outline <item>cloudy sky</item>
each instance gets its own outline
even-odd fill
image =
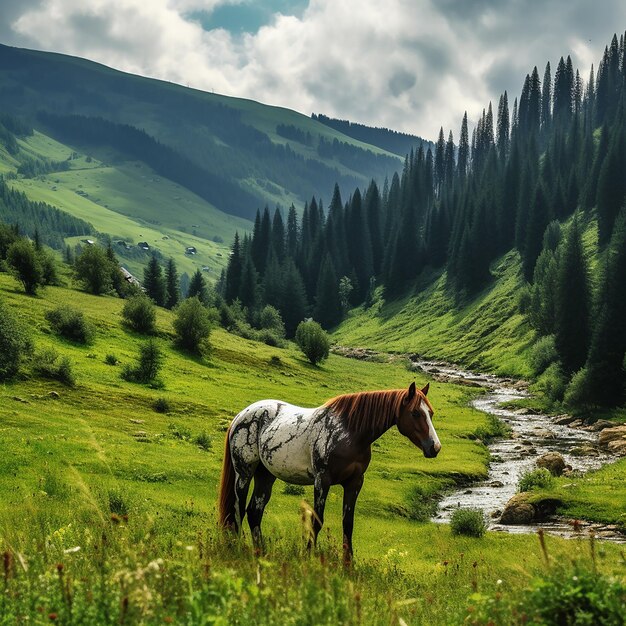
[[[464,109],[474,121],[485,105],[505,90],[518,96],[525,74],[538,64],[541,76],[548,59],[554,69],[560,56],[569,54],[586,79],[591,63],[596,64],[613,33],[626,30],[626,1],[620,0],[343,0],[29,0],[0,0],[0,43],[59,52],[85,57],[123,70],[229,95],[290,107],[310,116],[311,111],[434,138],[442,125],[457,134]]]

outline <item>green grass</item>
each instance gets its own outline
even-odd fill
[[[228,257],[230,243],[235,231],[246,232],[252,227],[250,222],[221,212],[188,190],[156,174],[143,163],[121,160],[113,151],[98,151],[100,160],[94,156],[89,163],[84,152],[70,162],[70,171],[53,173],[33,179],[15,179],[10,181],[11,186],[23,192],[32,200],[46,202],[91,223],[97,231],[125,239],[134,244],[145,240],[165,256],[175,258],[180,272],[192,273],[205,266],[209,268],[208,277],[216,280]],[[74,150],[36,131],[33,136],[19,142],[22,153],[58,161],[67,159]],[[139,260],[122,260],[130,271],[141,277],[144,263]],[[9,171],[15,171],[16,165],[0,154],[0,162],[5,164]],[[195,246],[199,252],[194,256],[185,255],[185,248],[189,246]],[[69,238],[69,243],[78,243],[81,238]],[[215,237],[222,239],[223,243],[211,241]]]
[[[424,356],[440,358],[476,369],[523,377],[530,375],[527,355],[535,334],[517,308],[517,296],[522,285],[519,273],[519,256],[512,251],[494,263],[491,268],[495,278],[491,285],[468,304],[457,306],[445,287],[445,275],[436,277],[418,293],[387,303],[381,298],[369,309],[359,308],[353,311],[334,333],[333,338],[338,344],[350,346],[365,346],[389,352],[417,353]]]
[[[0,385],[0,552],[4,552],[4,590],[0,623],[14,623],[16,615],[27,616],[35,623],[48,622],[52,613],[63,623],[198,623],[200,616],[216,616],[217,623],[399,623],[461,623],[477,591],[489,598],[503,597],[511,603],[543,566],[535,537],[489,533],[482,539],[452,536],[447,526],[413,521],[421,502],[448,485],[485,476],[488,453],[483,445],[466,437],[490,425],[484,414],[466,407],[475,390],[432,382],[429,396],[437,411],[436,425],[443,447],[438,459],[428,460],[394,429],[377,442],[357,507],[354,543],[356,559],[352,572],[341,568],[341,491],[331,488],[319,552],[309,558],[303,548],[300,501],[277,484],[263,523],[269,553],[259,559],[252,551],[247,531],[242,542],[228,543],[216,531],[215,504],[225,428],[238,410],[260,398],[273,397],[315,407],[333,395],[357,390],[405,386],[413,378],[400,363],[368,363],[332,356],[320,367],[311,367],[293,346],[279,350],[215,330],[211,357],[205,363],[172,348],[172,313],[158,309],[158,340],[165,354],[162,390],[125,382],[119,376],[122,366],[133,361],[143,338],[122,328],[122,301],[49,286],[36,298],[27,297],[12,278],[0,273],[0,297],[19,313],[33,331],[37,349],[52,348],[72,360],[78,384],[73,389],[33,376],[26,366],[20,379]],[[50,333],[44,312],[69,301],[98,328],[95,343],[81,348]],[[587,553],[585,544],[549,539],[550,550],[561,559]],[[617,549],[606,545],[601,562],[602,571],[617,571]],[[120,360],[116,366],[104,362],[111,353]],[[305,487],[304,501],[312,502],[311,487]]]

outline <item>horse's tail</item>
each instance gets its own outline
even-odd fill
[[[225,437],[225,449],[221,477],[219,499],[219,525],[225,529],[234,529],[236,521],[235,504],[236,506],[235,489],[235,473],[231,457],[230,440],[230,426]]]

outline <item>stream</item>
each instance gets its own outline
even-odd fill
[[[502,404],[529,396],[528,392],[508,379],[465,371],[437,362],[419,361],[414,366],[432,375],[455,382],[460,382],[489,389],[487,393],[478,396],[470,403],[474,408],[496,416],[507,424],[512,430],[511,438],[495,440],[488,447],[492,455],[487,480],[461,488],[445,497],[440,503],[439,511],[433,521],[447,523],[456,508],[476,508],[484,510],[490,530],[514,533],[529,533],[541,528],[547,533],[567,537],[581,536],[581,532],[592,532],[597,538],[626,543],[626,536],[620,533],[615,527],[584,523],[576,528],[566,520],[557,519],[546,522],[518,526],[499,524],[497,520],[509,499],[516,493],[519,479],[526,472],[535,468],[537,458],[548,452],[559,452],[575,474],[589,471],[615,461],[617,457],[597,447],[598,432],[557,424],[553,417],[520,410],[502,408]],[[593,454],[587,455],[571,454],[577,448],[585,448]]]

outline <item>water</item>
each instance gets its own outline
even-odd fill
[[[511,409],[502,408],[502,404],[528,396],[528,391],[512,387],[512,381],[489,375],[476,374],[433,362],[418,362],[417,366],[425,371],[438,376],[487,388],[489,392],[474,399],[471,404],[474,408],[496,416],[507,424],[512,430],[512,438],[495,441],[488,446],[492,456],[487,480],[457,490],[445,497],[440,503],[439,511],[434,522],[449,522],[455,508],[478,508],[484,511],[489,521],[489,529],[514,533],[535,532],[539,527],[549,533],[564,536],[578,536],[580,528],[563,520],[523,526],[502,525],[496,522],[509,499],[516,493],[519,480],[523,473],[535,468],[537,457],[549,452],[558,452],[574,472],[586,472],[616,460],[616,457],[597,447],[598,433],[557,424],[548,416],[533,413],[521,414]],[[598,537],[626,543],[626,537],[611,527],[584,524],[582,528],[595,533]],[[571,454],[572,448],[581,446],[592,447],[596,454],[592,456],[580,456]]]

